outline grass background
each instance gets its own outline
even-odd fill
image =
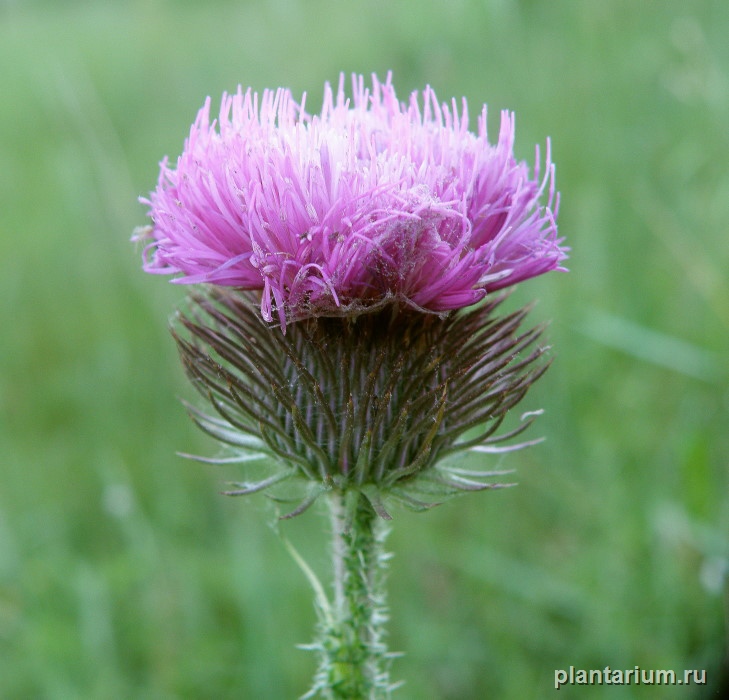
[[[176,156],[202,100],[242,83],[259,89],[285,85],[317,105],[324,80],[336,81],[340,71],[394,73],[400,97],[430,82],[442,99],[467,95],[473,115],[488,101],[493,132],[500,108],[517,111],[517,155],[531,159],[534,145],[551,135],[562,200],[560,228],[573,248],[569,272],[524,283],[515,296],[520,304],[538,298],[532,321],[549,320],[555,364],[521,406],[547,410],[530,435],[546,434],[546,443],[504,460],[519,471],[519,488],[467,497],[423,515],[398,512],[391,540],[391,647],[408,653],[394,664],[394,677],[407,681],[397,698],[550,698],[557,668],[708,669],[711,688],[565,687],[559,697],[622,698],[719,697],[720,673],[727,677],[729,518],[727,349],[729,333],[729,3],[613,0],[348,1],[200,2],[188,1],[0,2],[0,699],[294,698],[307,689],[315,659],[294,645],[309,641],[315,618],[307,584],[270,526],[274,514],[266,499],[231,500],[217,495],[222,480],[236,475],[180,459],[175,451],[214,453],[214,446],[195,430],[176,398],[191,397],[165,326],[184,290],[143,274],[129,235],[146,217],[136,198],[154,187],[161,156]],[[325,519],[314,511],[282,528],[318,572],[326,573]]]

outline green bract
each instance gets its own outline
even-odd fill
[[[486,452],[512,450],[529,443],[507,447],[492,446],[520,433],[531,423],[531,417],[506,434],[495,434],[508,410],[516,404],[548,365],[538,361],[545,349],[534,345],[542,328],[519,332],[527,309],[501,316],[493,313],[504,297],[444,316],[419,312],[397,303],[384,303],[373,311],[353,316],[307,318],[289,326],[287,334],[276,332],[258,314],[256,294],[213,288],[191,297],[188,310],[180,315],[175,335],[187,373],[217,413],[212,416],[190,407],[193,417],[204,430],[233,449],[232,460],[256,455],[272,457],[279,470],[261,480],[236,484],[227,494],[244,495],[263,490],[290,479],[304,486],[298,505],[286,518],[303,512],[323,491],[362,492],[380,516],[390,518],[385,502],[394,500],[415,509],[427,508],[454,494],[503,486],[490,480],[503,472],[470,472],[458,468],[448,458],[469,449]]]

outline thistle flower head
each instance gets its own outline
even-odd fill
[[[481,112],[476,133],[469,131],[466,103],[440,104],[430,87],[399,103],[389,75],[385,83],[353,75],[351,99],[346,96],[342,76],[336,95],[327,84],[321,114],[311,116],[286,90],[225,94],[217,119],[212,119],[209,98],[199,113],[175,167],[163,160],[157,187],[146,200],[152,222],[135,236],[145,241],[144,266],[150,272],[175,275],[176,283],[205,284],[205,291],[193,295],[173,330],[187,374],[213,407],[213,415],[189,408],[201,428],[232,449],[234,461],[261,458],[279,463],[278,473],[233,485],[230,495],[254,493],[293,479],[305,490],[292,514],[302,512],[325,490],[365,496],[378,514],[389,517],[384,504],[391,500],[422,509],[460,492],[493,488],[499,472],[463,470],[452,459],[468,451],[501,452],[526,446],[494,444],[521,433],[531,419],[505,435],[496,435],[502,420],[544,370],[538,330],[520,331],[526,310],[498,317],[499,294],[483,299],[492,292],[559,267],[566,253],[555,227],[558,202],[548,144],[543,170],[538,148],[534,167],[514,159],[514,115],[504,111],[496,144],[488,141],[486,107]]]
[[[204,283],[258,291],[263,320],[277,319],[285,331],[287,323],[313,316],[356,315],[393,300],[423,311],[439,313],[472,305],[489,293],[559,267],[565,255],[555,222],[558,207],[548,143],[543,174],[538,148],[534,168],[514,159],[514,115],[504,111],[496,144],[488,142],[486,108],[481,109],[476,133],[469,131],[466,101],[440,104],[431,88],[412,94],[407,104],[398,101],[389,75],[383,84],[374,77],[369,88],[361,76],[352,76],[352,98],[346,97],[342,75],[336,95],[327,83],[320,115],[309,115],[287,90],[266,91],[260,96],[250,90],[224,95],[217,119],[212,119],[210,98],[200,111],[176,165],[163,160],[157,187],[146,200],[152,223],[136,235],[145,242],[145,269],[149,272],[178,275],[174,281],[187,284]]]

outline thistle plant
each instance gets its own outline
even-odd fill
[[[211,121],[209,98],[199,113],[175,167],[163,160],[157,187],[146,200],[152,224],[138,229],[134,238],[144,242],[144,269],[195,287],[171,328],[187,375],[206,400],[208,409],[188,405],[193,420],[227,450],[220,461],[263,461],[267,473],[232,484],[225,494],[242,497],[262,491],[277,500],[294,500],[281,518],[292,518],[322,499],[331,511],[333,580],[329,595],[301,561],[317,592],[319,623],[314,644],[320,660],[308,698],[389,698],[392,690],[386,641],[385,536],[396,507],[426,510],[455,495],[505,486],[501,471],[464,469],[458,458],[468,452],[488,454],[515,450],[537,441],[515,441],[537,414],[527,414],[515,429],[499,431],[502,421],[546,368],[539,328],[521,330],[528,308],[509,313],[499,311],[508,287],[560,267],[566,252],[556,228],[558,203],[548,141],[543,171],[538,147],[533,168],[513,157],[514,116],[504,111],[496,144],[488,141],[486,107],[480,114],[476,133],[469,131],[466,101],[441,105],[430,87],[401,104],[389,76],[384,83],[353,75],[351,99],[341,77],[336,95],[327,84],[321,113],[312,116],[285,90],[224,94],[218,118]]]

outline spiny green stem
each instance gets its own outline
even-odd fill
[[[348,496],[333,491],[330,495],[333,535],[334,598],[327,615],[322,615],[319,640],[316,645],[321,655],[321,664],[315,680],[313,696],[335,700],[385,700],[391,697],[389,674],[390,655],[384,642],[384,624],[387,619],[384,584],[384,575],[388,557],[384,551],[384,542],[387,532],[387,524],[375,512],[365,497],[355,492]]]

